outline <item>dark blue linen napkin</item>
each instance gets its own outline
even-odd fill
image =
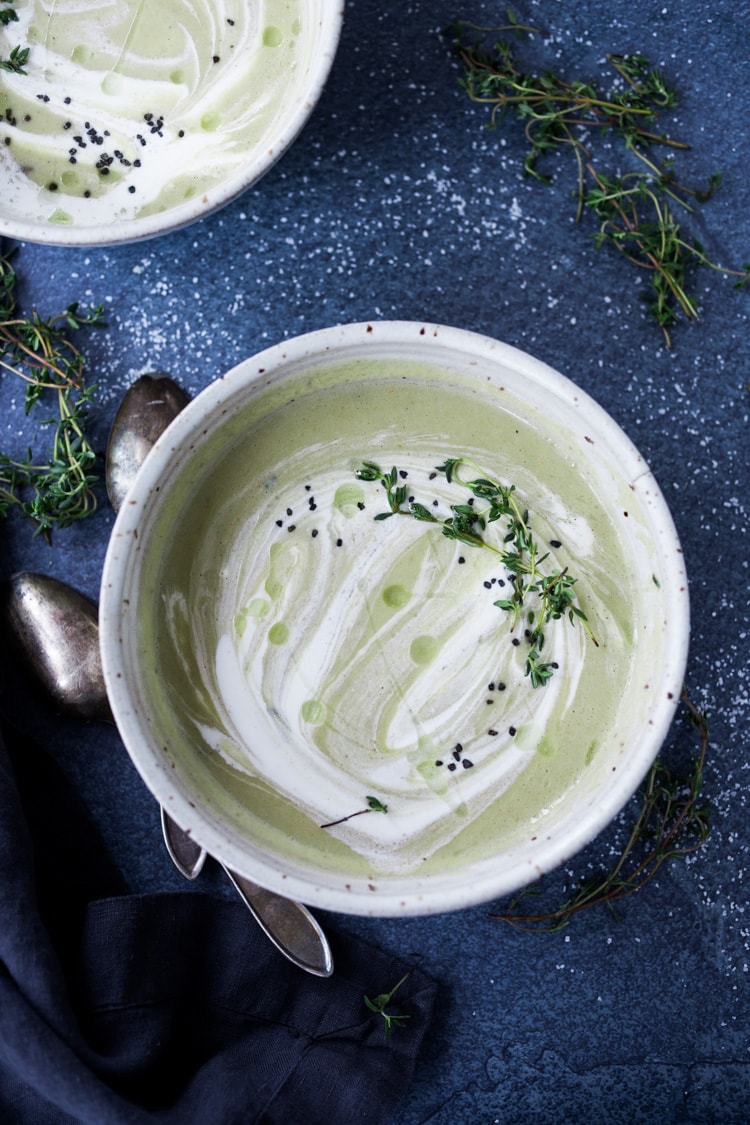
[[[141,896],[127,894],[116,866],[105,853],[84,807],[51,756],[7,726],[0,740],[0,1120],[5,1125],[122,1125],[169,1123],[175,1125],[381,1125],[390,1120],[413,1075],[419,1049],[430,1022],[437,985],[417,968],[399,989],[391,1010],[411,1017],[385,1039],[383,1018],[367,1009],[363,997],[389,991],[411,965],[349,937],[330,935],[336,969],[332,979],[316,979],[288,964],[261,933],[242,904],[191,892]]]

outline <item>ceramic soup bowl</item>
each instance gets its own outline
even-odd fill
[[[636,790],[663,743],[679,700],[688,643],[688,595],[682,555],[670,513],[649,468],[613,419],[568,379],[510,346],[458,329],[401,322],[376,322],[328,329],[285,342],[246,361],[200,393],[152,450],[119,514],[105,564],[101,602],[102,659],[112,707],[125,744],[146,785],[176,821],[222,861],[272,890],[335,911],[377,915],[419,914],[460,908],[514,891],[571,857],[612,819]]]
[[[51,7],[42,0],[17,5],[17,19],[0,27],[0,58],[12,60],[14,51],[29,49],[22,67],[0,70],[0,101],[4,113],[0,168],[3,191],[0,232],[27,241],[67,245],[97,245],[139,240],[182,227],[224,205],[258,180],[294,140],[315,106],[332,64],[342,24],[343,0],[196,0],[110,0],[92,5],[60,0]]]

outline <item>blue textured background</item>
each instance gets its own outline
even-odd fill
[[[619,922],[606,910],[584,912],[556,936],[521,933],[487,916],[499,903],[451,915],[401,921],[323,916],[325,925],[422,960],[422,967],[442,982],[441,1005],[418,1071],[393,1125],[577,1125],[581,1122],[614,1125],[744,1125],[750,1117],[750,986],[748,658],[748,412],[750,295],[705,270],[696,279],[702,319],[675,327],[671,352],[647,317],[636,272],[573,225],[573,170],[562,163],[550,189],[523,178],[519,166],[526,146],[517,124],[486,131],[486,113],[462,95],[442,27],[456,16],[486,24],[503,22],[506,5],[460,0],[413,0],[401,3],[349,0],[340,48],[325,92],[302,136],[263,181],[233,204],[189,229],[144,244],[97,250],[22,246],[16,260],[25,306],[51,312],[75,299],[107,303],[108,329],[85,337],[90,377],[99,387],[96,433],[101,449],[124,388],[142,372],[164,371],[195,393],[240,360],[285,337],[346,321],[391,317],[452,324],[498,337],[551,364],[600,400],[637,444],[661,482],[682,539],[691,580],[693,625],[686,685],[712,726],[704,793],[715,808],[710,842],[690,862],[674,864],[622,907]],[[721,168],[724,186],[689,225],[715,259],[734,265],[750,260],[750,194],[747,172],[750,95],[750,6],[744,1],[687,2],[518,0],[518,14],[550,32],[531,56],[570,77],[603,76],[605,52],[644,52],[683,94],[664,126],[695,146],[678,161],[692,183]],[[30,718],[80,788],[134,892],[184,888],[161,847],[155,810],[112,729],[50,721],[42,714]],[[51,548],[15,519],[0,527],[3,573],[32,568],[60,576],[95,596],[112,518],[105,501],[93,519],[55,536]],[[0,448],[26,444],[21,389],[5,378],[0,393]],[[580,874],[612,854],[615,828],[577,857],[570,870]],[[694,744],[678,723],[666,753],[683,754]],[[205,872],[200,888],[228,894],[216,871]],[[561,872],[546,880],[553,899],[565,881]]]

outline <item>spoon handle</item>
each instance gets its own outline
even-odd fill
[[[173,863],[182,876],[190,881],[198,877],[203,867],[207,853],[189,834],[179,827],[162,806],[160,806],[161,824],[163,838],[169,855]]]
[[[313,975],[321,977],[330,977],[333,972],[333,958],[328,941],[318,923],[306,907],[300,903],[283,897],[262,888],[222,864],[228,877],[263,931],[280,952],[295,965]]]

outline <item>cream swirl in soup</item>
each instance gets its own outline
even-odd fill
[[[26,74],[0,72],[3,139],[0,155],[5,210],[9,215],[61,224],[97,225],[158,212],[190,199],[243,169],[254,146],[272,143],[275,124],[302,68],[304,5],[298,0],[194,0],[29,0],[16,6],[18,20],[0,30],[0,54],[7,56],[15,43],[29,45]]]
[[[370,378],[293,397],[276,411],[234,426],[240,435],[208,478],[196,478],[178,545],[167,547],[160,578],[163,630],[185,667],[184,718],[225,771],[253,780],[247,797],[260,821],[278,816],[277,828],[300,818],[317,830],[321,850],[339,843],[380,872],[407,872],[477,847],[482,832],[522,823],[526,832],[564,795],[614,729],[629,670],[634,622],[619,534],[565,450],[502,406],[490,410],[477,398],[419,380]],[[496,553],[445,538],[439,526],[400,516],[376,520],[389,507],[384,489],[355,475],[364,457],[401,470],[409,494],[443,516],[468,494],[434,470],[446,456],[470,456],[497,479],[515,486],[549,570],[567,568],[576,576],[578,600],[600,642],[594,646],[585,629],[562,618],[545,627],[544,657],[557,666],[546,684],[534,688],[526,672],[525,617],[513,629],[510,614],[493,604],[510,591],[509,575]],[[388,809],[365,812],[371,796]]]

